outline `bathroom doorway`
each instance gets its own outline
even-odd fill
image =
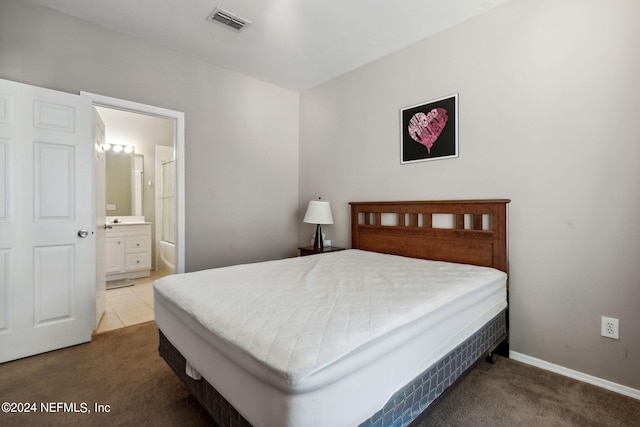
[[[131,220],[136,221],[135,226],[146,224],[151,228],[149,259],[150,269],[145,272],[138,271],[128,272],[111,274],[111,278],[120,280],[123,275],[122,285],[108,290],[106,309],[96,333],[153,320],[152,282],[165,275],[184,272],[184,119],[183,113],[82,92],[91,99],[105,125],[105,141],[107,146],[118,146],[115,152],[105,152],[107,171],[107,199],[105,208],[107,219],[111,221]],[[159,177],[163,174],[155,168],[158,163],[156,156],[158,150],[161,154],[161,162],[172,164],[172,171],[165,173],[161,184]],[[167,245],[162,245],[164,259],[171,260],[171,264],[158,262],[161,246],[159,236],[165,235],[173,243],[169,254]],[[130,166],[126,171],[122,169],[114,175],[110,175],[109,161],[110,157],[114,164],[119,162]],[[166,193],[169,188],[171,193],[171,204],[158,205],[157,200]],[[131,158],[126,160],[125,147]],[[115,188],[109,188],[113,181]],[[107,262],[103,259],[95,262]]]
[[[105,107],[95,107],[104,123],[105,133],[106,204],[105,211],[107,225],[105,266],[106,298],[105,312],[96,331],[101,332],[154,320],[152,285],[153,281],[165,275],[174,273],[174,203],[167,209],[155,202],[169,189],[175,188],[175,175],[158,174],[157,153],[164,153],[163,159],[173,162],[175,142],[175,123],[172,119]],[[164,240],[171,240],[170,248]],[[171,260],[160,264],[158,260]]]

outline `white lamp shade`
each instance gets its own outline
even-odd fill
[[[303,222],[307,223],[316,224],[333,224],[333,219],[329,201],[319,200],[313,200],[309,202],[309,203]]]

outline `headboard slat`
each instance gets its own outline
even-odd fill
[[[473,221],[473,229],[476,230],[482,230],[483,226],[483,215],[474,214],[472,215]]]

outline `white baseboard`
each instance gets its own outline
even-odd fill
[[[607,389],[614,392],[640,400],[640,390],[635,389],[606,380],[553,364],[546,361],[513,351],[509,351],[509,358],[532,366],[556,373],[568,377],[587,383]]]

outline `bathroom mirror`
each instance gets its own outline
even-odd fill
[[[105,159],[106,173],[106,216],[144,216],[143,207],[144,156],[139,154],[107,151]]]

